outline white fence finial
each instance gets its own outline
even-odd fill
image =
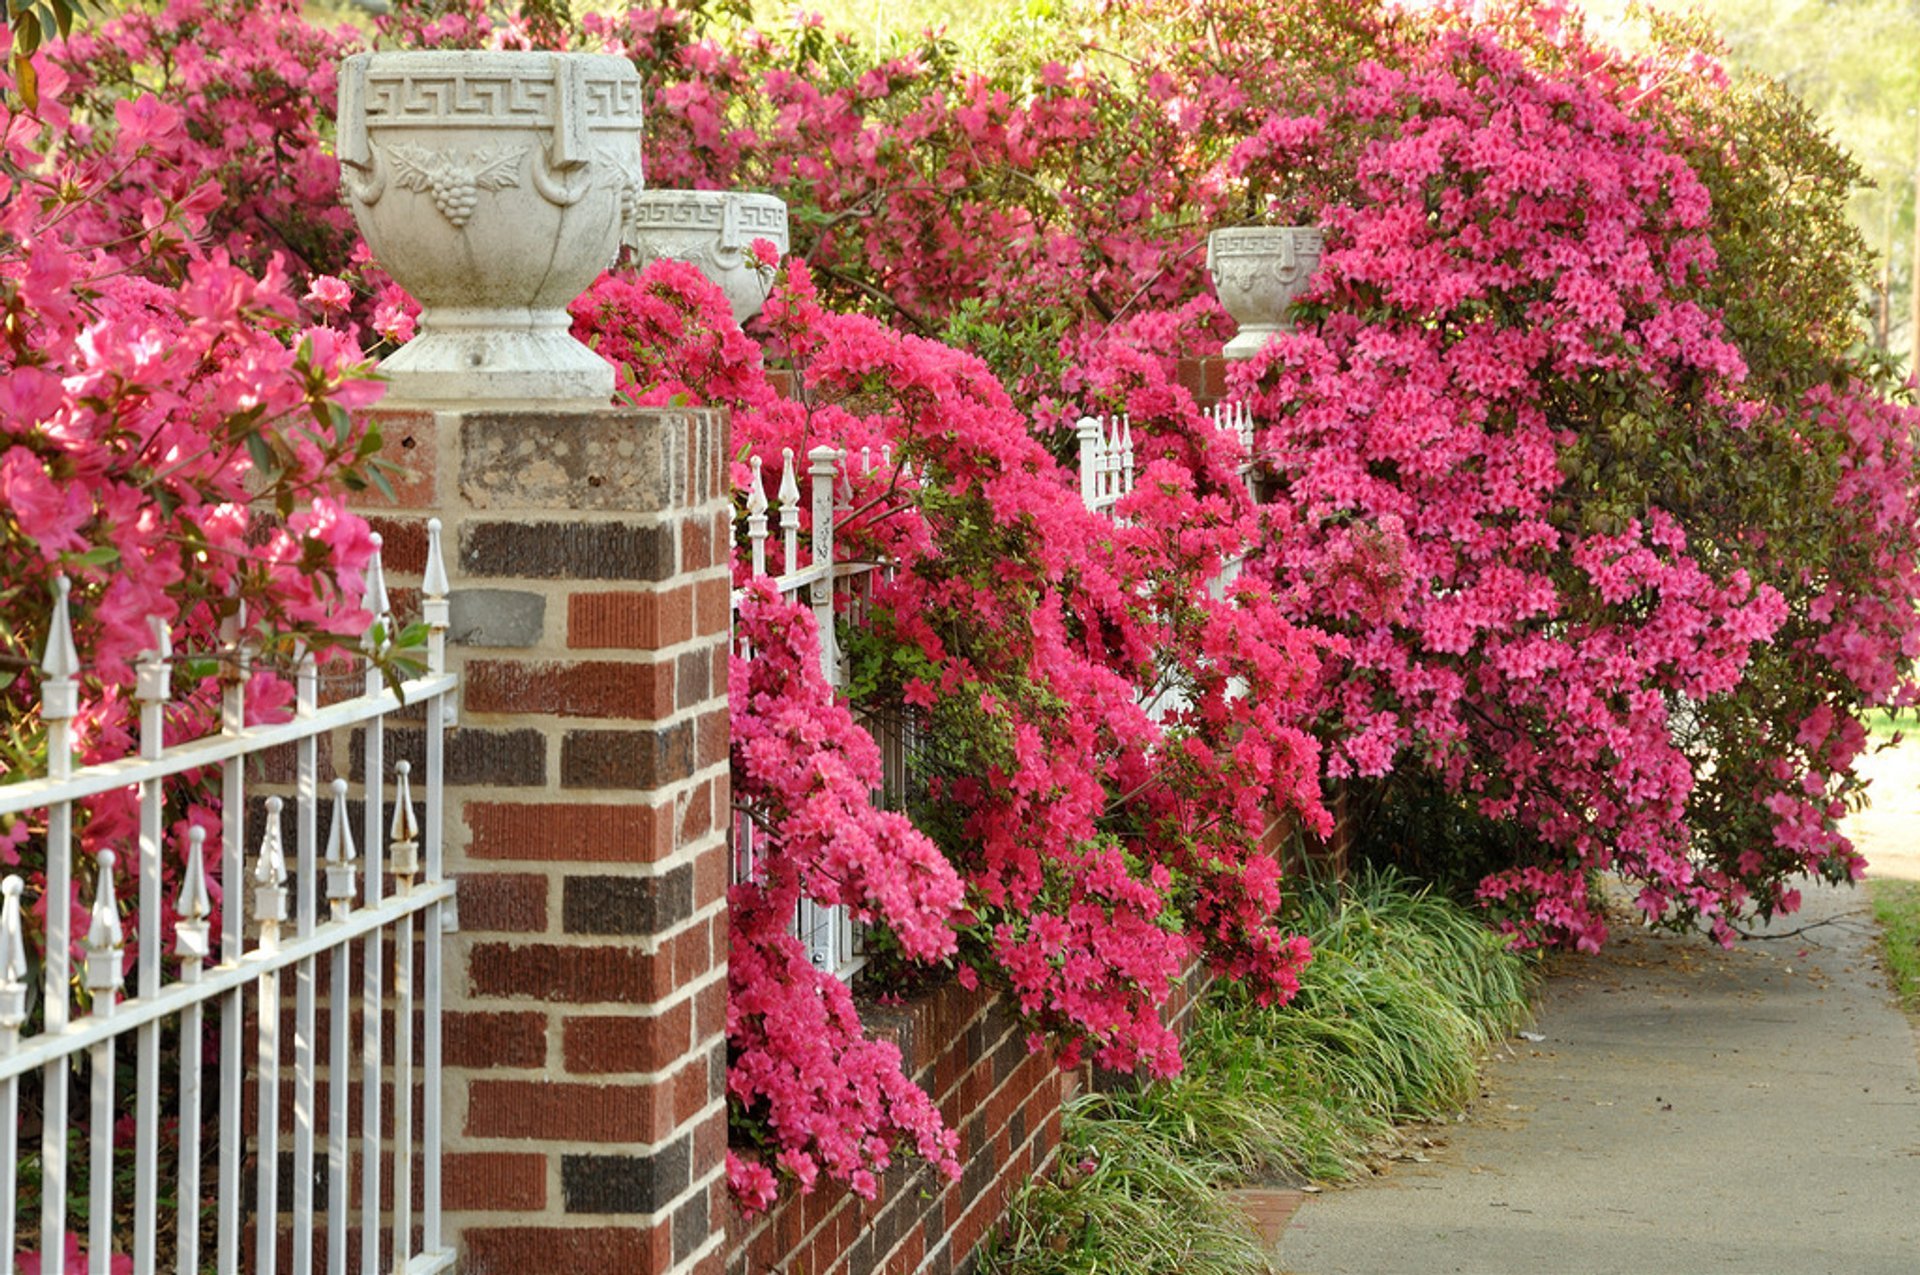
[[[124,931],[119,914],[113,880],[113,869],[116,857],[112,850],[101,850],[97,857],[98,869],[95,885],[95,893],[85,945],[87,949],[85,986],[96,995],[96,1007],[111,1007],[112,998],[123,985],[124,977],[121,954],[124,943]]]
[[[422,583],[423,596],[426,600],[444,602],[450,592],[450,584],[444,561],[442,542],[442,522],[435,517],[427,522],[428,548]],[[428,622],[433,623],[430,616]]]
[[[325,854],[327,897],[337,916],[342,914],[351,904],[356,888],[358,851],[352,834],[347,801],[348,784],[344,779],[336,778],[332,784],[333,799],[332,820]]]
[[[420,831],[414,810],[410,782],[411,762],[402,760],[396,763],[396,787],[390,833],[389,855],[393,872],[406,888],[410,886],[419,869],[418,842]]]
[[[450,624],[450,584],[443,556],[441,520],[434,518],[427,521],[428,545],[422,580],[421,615],[429,630],[428,659],[430,673],[438,674],[446,671],[446,652],[447,634]],[[450,697],[445,701],[447,715],[442,719],[445,725],[451,726],[455,700]]]
[[[800,493],[795,468],[794,452],[792,448],[783,448],[783,474],[777,497],[779,504],[784,553],[783,574],[790,574],[798,569],[798,508]]]
[[[750,485],[746,500],[748,531],[751,556],[752,574],[757,577],[765,575],[765,543],[768,536],[768,500],[764,489],[761,457],[755,455],[750,458]]]
[[[160,617],[150,616],[147,621],[155,644],[138,657],[135,699],[149,703],[163,702],[170,698],[172,667],[170,660],[173,653],[170,625]]]
[[[254,919],[261,924],[263,931],[277,936],[278,925],[287,919],[287,902],[284,884],[287,876],[281,822],[282,798],[268,797],[266,804],[266,825],[254,875]]]
[[[69,720],[77,713],[77,687],[74,680],[80,672],[80,664],[72,635],[69,597],[72,584],[64,574],[54,579],[54,609],[41,669],[44,674],[42,716],[44,721]]]
[[[210,895],[207,887],[204,857],[205,830],[197,825],[188,830],[189,848],[185,872],[175,904],[179,919],[176,925],[176,955],[184,961],[203,961],[210,955],[209,920],[212,910]]]
[[[383,537],[375,532],[371,537],[373,552],[366,569],[361,604],[374,618],[362,640],[362,647],[370,653],[377,654],[373,630],[376,625],[382,630],[382,645],[392,642],[390,606],[383,564]]]
[[[0,1029],[16,1031],[25,1023],[27,1010],[27,990],[25,982],[28,965],[20,902],[24,886],[21,878],[14,874],[0,883],[0,891],[4,891],[4,906],[0,908]]]

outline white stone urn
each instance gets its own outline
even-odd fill
[[[662,257],[692,264],[727,295],[736,323],[743,324],[761,311],[766,299],[769,279],[752,261],[750,246],[755,239],[769,239],[784,257],[790,246],[787,204],[779,198],[764,193],[657,189],[640,192],[628,225],[627,240],[641,264]]]
[[[1227,359],[1250,359],[1277,333],[1291,328],[1289,310],[1294,300],[1306,289],[1323,253],[1322,230],[1312,226],[1271,227],[1253,226],[1213,230],[1208,239],[1207,266],[1220,302],[1239,324],[1239,331],[1222,352]]]
[[[607,406],[613,391],[613,367],[571,336],[567,307],[617,255],[624,219],[641,187],[642,86],[628,59],[602,54],[500,51],[418,51],[358,54],[343,61],[339,83],[339,141],[343,194],[376,258],[423,307],[418,335],[380,364],[392,382],[388,401],[422,404]]]

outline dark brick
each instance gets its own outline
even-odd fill
[[[458,876],[462,930],[468,932],[496,932],[531,933],[544,931],[547,926],[547,877],[531,874],[463,873]]]
[[[678,692],[680,703],[684,708],[709,697],[713,661],[707,651],[703,650],[681,655],[678,662]]]
[[[1016,1036],[1008,1036],[994,1051],[992,1059],[993,1081],[996,1087],[1004,1082],[1029,1054],[1025,1042]]]
[[[499,730],[480,728],[457,728],[445,734],[445,780],[446,784],[497,787],[538,787],[547,784],[546,739],[537,729]],[[388,728],[385,733],[384,760],[389,771],[403,757],[413,765],[414,789],[418,800],[425,772],[425,731],[412,728]],[[349,778],[357,782],[363,778],[365,762],[365,730],[355,729],[351,738]]]
[[[1012,1145],[1016,1147],[1024,1143],[1026,1135],[1026,1120],[1023,1112],[1016,1110],[1009,1118],[1008,1125]]]
[[[564,1210],[572,1214],[626,1214],[655,1212],[685,1190],[691,1182],[691,1137],[686,1135],[649,1156],[604,1155],[563,1155],[561,1163]]]
[[[674,524],[636,525],[627,522],[561,523],[490,522],[470,522],[461,527],[459,561],[460,571],[468,577],[512,577],[542,579],[665,581],[677,574],[678,562]]]
[[[676,1262],[686,1261],[711,1235],[707,1193],[703,1191],[694,1194],[675,1211],[672,1218],[674,1258]]]
[[[534,944],[476,943],[469,958],[469,976],[472,995],[523,998],[568,1004],[645,1004],[662,999],[671,991],[671,961],[665,954],[651,955],[633,949],[632,945],[581,947]]]
[[[559,778],[562,788],[654,789],[689,777],[693,766],[693,723],[684,721],[656,730],[571,730],[563,737]]]
[[[649,935],[668,930],[692,914],[692,865],[684,864],[661,876],[590,876],[566,878],[563,887],[563,928],[568,933],[606,935]]]
[[[391,517],[369,514],[367,520],[372,531],[382,537],[382,562],[384,570],[389,573],[418,574],[424,571],[429,541],[425,519]]]

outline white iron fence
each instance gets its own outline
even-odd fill
[[[295,718],[281,725],[246,727],[247,651],[231,647],[218,734],[171,747],[162,745],[173,655],[163,624],[136,668],[141,721],[138,756],[105,764],[74,766],[77,660],[62,578],[42,672],[49,774],[0,787],[0,815],[45,814],[47,862],[39,1030],[31,1034],[22,879],[7,877],[0,929],[0,1248],[11,1274],[18,1245],[21,1088],[37,1077],[41,1110],[39,1247],[44,1275],[67,1271],[70,1081],[81,1071],[86,1081],[87,1263],[90,1275],[109,1275],[117,1248],[130,1253],[134,1275],[274,1273],[284,1250],[294,1275],[312,1275],[321,1243],[328,1274],[445,1271],[454,1261],[441,1229],[441,934],[455,891],[442,862],[442,753],[456,678],[445,670],[448,583],[434,521],[423,586],[429,668],[393,691],[371,667],[361,696],[321,707],[313,657],[298,667]],[[126,788],[138,788],[137,858],[138,899],[125,922],[113,892],[114,849],[101,849],[80,974],[90,1005],[76,1015],[69,913],[78,801]],[[215,844],[197,827],[188,836],[172,953],[162,947],[163,817],[169,785],[219,774],[221,827]],[[319,740],[346,727],[364,731],[364,819],[357,851],[345,780],[333,780],[324,858],[320,849]],[[248,759],[287,744],[294,749],[292,885],[281,796],[266,799],[264,827],[248,830]],[[424,775],[397,761],[386,800],[385,719],[403,706],[425,705]],[[216,1143],[211,1253],[201,1253],[206,1134]],[[291,1208],[283,1207],[281,1089],[291,1069]],[[177,1096],[163,1107],[163,1024],[177,1024]],[[364,604],[393,632],[376,554]],[[116,1139],[126,1110],[132,1109],[131,1175],[115,1175]],[[130,1039],[135,1056],[130,1097],[117,1091],[116,1050]],[[223,898],[216,952],[207,869],[216,860]],[[122,1000],[127,922],[136,937],[133,996]],[[321,970],[326,970],[325,1059],[316,1058]],[[176,1127],[172,1180],[162,1181],[162,1132]],[[131,1237],[115,1233],[117,1192],[132,1209]],[[357,1129],[349,1123],[349,1094],[356,1064],[362,1091]],[[293,1039],[282,1033],[285,981],[292,981]],[[316,1158],[325,1154],[327,1199],[316,1201]],[[217,1052],[218,1090],[208,1094],[207,1044]],[[256,1115],[250,1149],[242,1102],[250,1087]],[[415,1082],[422,1084],[421,1139],[414,1141]],[[417,918],[426,979],[415,987]],[[241,1198],[247,1162],[254,1170],[252,1202]],[[414,1214],[416,1156],[422,1173],[420,1215]],[[418,1011],[423,1035],[417,1072],[413,1034]],[[160,1201],[176,1200],[176,1216],[162,1223]],[[385,1087],[394,1095],[390,1123],[381,1116]],[[255,939],[248,945],[247,877]],[[385,1013],[392,1014],[393,1040],[382,1040]],[[251,1213],[252,1253],[242,1252]]]
[[[782,570],[771,581],[782,596],[805,597],[816,617],[822,671],[830,686],[845,686],[848,671],[836,637],[836,616],[857,627],[870,615],[873,583],[891,569],[887,563],[840,561],[836,555],[836,520],[853,512],[855,468],[844,450],[823,446],[808,451],[810,554],[803,567],[800,552],[800,491],[793,449],[784,449],[782,477],[773,502],[766,497],[760,457],[753,457],[745,504],[753,576],[767,576],[767,543],[777,520]],[[864,962],[861,933],[844,906],[824,906],[803,899],[793,925],[815,967],[849,980]],[[882,788],[873,795],[881,805],[898,810],[904,801],[908,757],[915,743],[911,724],[865,719],[882,753]],[[888,448],[878,457],[864,449],[858,466],[859,498],[870,500],[879,481],[898,486],[912,481],[911,467],[903,462],[896,471]],[[758,833],[744,815],[734,820],[734,879],[751,880],[756,864]],[[737,648],[742,657],[753,658],[743,638]]]

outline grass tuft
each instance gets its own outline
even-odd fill
[[[1400,1120],[1434,1120],[1456,1111],[1473,1095],[1480,1056],[1524,1017],[1531,965],[1463,908],[1385,871],[1368,871],[1342,886],[1314,887],[1297,902],[1295,920],[1315,948],[1297,997],[1284,1008],[1261,1007],[1233,986],[1217,986],[1198,1007],[1186,1044],[1187,1068],[1180,1076],[1134,1090],[1084,1095],[1067,1106],[1057,1171],[1027,1189],[1011,1210],[1008,1230],[989,1253],[985,1269],[1000,1275],[1256,1275],[1269,1267],[1247,1224],[1221,1202],[1221,1189],[1249,1182],[1338,1181],[1354,1176]]]
[[[1881,927],[1881,951],[1894,991],[1904,1010],[1911,1016],[1920,1017],[1920,882],[1882,879],[1871,881],[1869,887],[1874,914]]]

